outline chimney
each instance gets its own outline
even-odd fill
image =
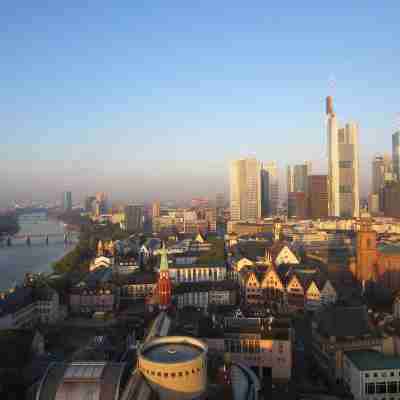
[[[329,115],[333,115],[334,111],[333,110],[333,98],[332,96],[328,96],[326,99],[326,114]]]

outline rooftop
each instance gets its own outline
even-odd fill
[[[358,369],[363,371],[374,370],[400,369],[400,357],[389,356],[374,350],[358,350],[356,351],[350,351],[345,353],[348,358],[355,364]]]
[[[143,354],[145,358],[153,362],[168,363],[174,363],[190,361],[200,355],[203,351],[199,348],[191,344],[187,343],[167,343],[154,346],[150,348],[146,351],[145,350]]]
[[[353,337],[372,336],[377,334],[369,322],[369,319],[366,306],[364,305],[351,306],[339,305],[335,305],[325,308],[314,317],[317,324],[317,329],[319,333],[327,337],[332,336],[340,338]]]

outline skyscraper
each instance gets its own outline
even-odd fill
[[[359,217],[359,194],[358,171],[358,129],[356,123],[347,123],[344,128],[338,129],[339,161],[339,192],[340,203],[339,208],[341,217]]]
[[[262,196],[261,201],[262,207],[262,216],[264,217],[276,215],[278,211],[279,197],[279,189],[278,170],[277,163],[273,161],[274,162],[268,162],[262,163],[261,168],[261,178]]]
[[[329,96],[326,101],[328,145],[328,161],[329,183],[328,198],[329,216],[334,217],[358,217],[359,213],[359,194],[358,171],[358,129],[356,123],[347,123],[344,128],[338,129],[336,116],[333,110],[333,99]]]
[[[234,160],[230,167],[230,202],[231,220],[254,220],[260,218],[261,214],[261,189],[260,168],[260,164],[255,158]]]
[[[333,98],[329,95],[326,100],[327,129],[328,143],[328,179],[329,183],[328,194],[328,200],[329,216],[336,217],[340,216],[339,180],[339,160],[338,137],[337,121],[336,116],[333,110]]]
[[[152,218],[156,218],[160,217],[160,203],[159,201],[155,201],[152,206]]]
[[[371,194],[379,194],[381,190],[384,186],[387,181],[391,181],[392,169],[392,165],[390,157],[388,154],[383,155],[378,154],[373,157],[372,163],[372,187]]]
[[[326,175],[310,175],[308,178],[308,213],[310,218],[313,219],[328,218],[328,179]]]
[[[290,165],[288,165],[287,168],[287,177],[286,175],[287,181],[287,192],[288,194],[294,192],[294,167]]]
[[[62,208],[64,212],[68,212],[72,210],[72,193],[69,191],[67,191],[63,193],[62,204]]]
[[[393,172],[396,180],[400,182],[400,130],[397,130],[392,136],[392,152],[393,168]]]
[[[307,193],[308,176],[311,172],[311,162],[304,162],[304,164],[300,164],[292,166],[288,166],[287,171],[287,189],[288,193],[297,192],[302,192]]]
[[[126,230],[129,232],[139,232],[143,229],[143,225],[144,209],[143,205],[127,205],[124,210],[125,218]]]

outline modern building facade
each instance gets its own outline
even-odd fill
[[[230,169],[230,202],[231,220],[255,220],[261,217],[261,187],[260,164],[255,158],[249,158],[232,161]]]
[[[349,351],[344,354],[343,376],[343,380],[347,388],[352,394],[355,400],[382,398],[398,399],[400,391],[400,385],[398,379],[400,375],[400,358],[386,355],[377,351],[371,350],[362,350],[358,351]]]
[[[303,164],[301,164],[287,167],[287,193],[298,192],[302,192],[307,193],[308,191],[307,186],[308,188],[308,177],[311,172],[311,162],[306,162]]]
[[[328,165],[329,187],[328,196],[329,216],[334,217],[359,217],[359,193],[358,170],[358,129],[355,123],[347,123],[344,128],[339,128],[335,112],[333,110],[333,100],[331,96],[328,96],[326,102],[327,127],[328,145]]]
[[[372,183],[371,194],[379,194],[386,183],[392,181],[392,162],[390,156],[386,154],[384,155],[376,154],[372,161]]]
[[[307,211],[307,200],[306,193],[302,192],[289,192],[288,195],[288,217],[291,218],[306,219],[308,214]]]
[[[312,219],[328,218],[328,177],[325,175],[310,175],[308,178],[308,186],[309,190],[308,197],[308,209],[309,217]]]
[[[345,127],[338,130],[339,162],[339,193],[340,203],[339,208],[341,217],[359,217],[359,193],[358,170],[358,126],[354,123],[347,123]]]
[[[261,213],[262,217],[267,217],[271,216],[276,215],[278,211],[279,199],[279,189],[278,168],[276,162],[264,162],[261,166]]]
[[[143,205],[135,205],[131,204],[133,205],[127,205],[124,210],[125,218],[126,230],[129,232],[139,232],[143,229],[143,225],[144,209]]]
[[[392,150],[393,170],[394,174],[397,181],[400,181],[400,130],[397,130],[392,136]]]
[[[62,204],[62,208],[63,212],[70,212],[72,209],[72,193],[69,191],[67,191],[63,193]]]

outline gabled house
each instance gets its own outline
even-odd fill
[[[284,264],[299,264],[300,261],[294,252],[290,247],[288,243],[280,241],[274,243],[270,248],[266,249],[265,255],[265,259],[270,262],[277,266]]]

